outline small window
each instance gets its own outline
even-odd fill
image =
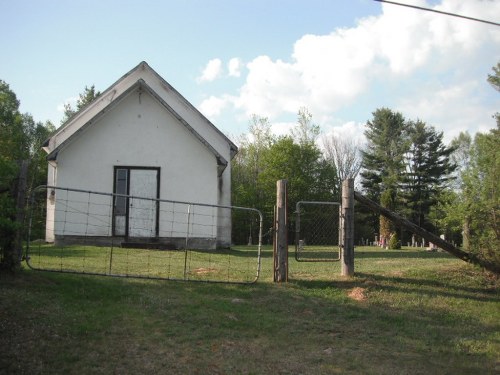
[[[128,169],[117,169],[115,176],[115,194],[121,194],[126,195],[127,191]],[[115,215],[122,216],[126,215],[127,201],[127,197],[121,197],[117,196],[115,199]]]

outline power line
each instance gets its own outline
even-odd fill
[[[441,11],[434,9],[417,6],[416,5],[404,4],[393,1],[381,0],[374,0],[374,1],[407,7],[426,11],[442,14],[455,17],[471,20],[497,26],[500,26],[500,23],[498,23],[481,19],[466,16],[448,12]]]

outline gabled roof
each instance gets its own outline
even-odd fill
[[[77,138],[80,133],[97,121],[107,112],[113,108],[119,103],[130,93],[139,88],[143,89],[151,95],[206,147],[214,154],[218,164],[219,173],[220,175],[229,162],[222,155],[228,146],[230,150],[230,158],[234,157],[238,150],[236,145],[232,142],[190,103],[145,62],[142,62],[118,80],[93,101],[67,120],[43,145],[44,150],[48,153],[47,160],[57,160],[57,156],[60,150]]]

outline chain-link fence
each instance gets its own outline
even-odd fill
[[[327,262],[340,260],[339,233],[339,212],[340,204],[336,202],[317,202],[301,201],[296,204],[295,221],[296,228],[295,235],[295,260],[305,262]]]
[[[253,283],[258,279],[260,271],[262,234],[262,215],[257,209],[147,198],[74,189],[44,186],[36,189],[31,198],[31,208],[29,234],[26,249],[27,264],[34,269],[52,271],[130,277],[201,281],[212,282]]]

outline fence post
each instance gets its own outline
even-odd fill
[[[24,224],[26,204],[25,200],[26,196],[28,169],[29,163],[26,159],[20,162],[20,167],[19,178],[17,186],[16,199],[16,221],[20,227],[16,230],[15,243],[15,249],[16,265],[18,266],[22,260],[23,246]]]
[[[342,182],[342,195],[341,216],[340,221],[341,225],[341,247],[342,245],[341,258],[342,263],[341,270],[341,275],[350,277],[354,275],[354,179],[347,179]]]
[[[274,273],[273,282],[284,282],[288,281],[288,254],[287,221],[287,180],[279,180],[277,183],[277,200],[275,212],[275,228],[273,245]]]

